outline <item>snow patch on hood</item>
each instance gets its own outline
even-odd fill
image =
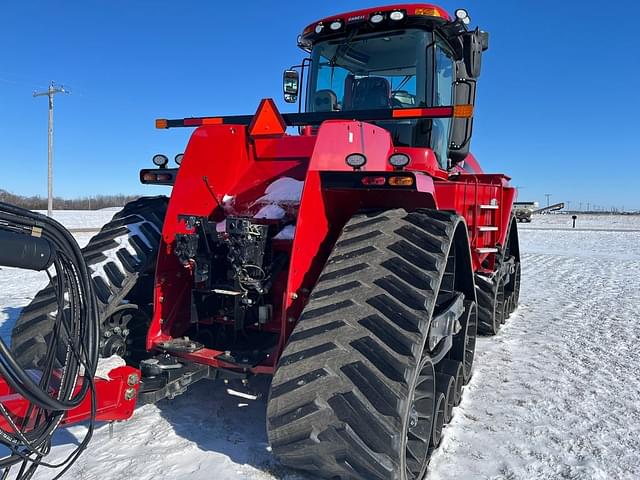
[[[304,182],[288,177],[282,177],[271,183],[265,190],[265,195],[258,199],[256,203],[272,203],[276,204],[285,203],[299,203],[301,198],[303,186]]]
[[[269,204],[262,207],[254,216],[254,218],[259,219],[264,219],[279,220],[285,217],[286,213],[284,209],[277,205],[273,204]]]

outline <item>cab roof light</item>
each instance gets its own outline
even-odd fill
[[[400,10],[395,10],[390,13],[389,18],[394,21],[399,21],[405,18],[405,12]]]
[[[310,52],[312,47],[312,41],[302,36],[313,31],[313,28],[310,28],[308,32],[305,29],[305,33],[302,35],[298,35],[297,42],[298,47],[306,51]]]
[[[343,24],[341,20],[335,20],[330,24],[329,28],[333,31],[336,31],[340,29],[340,27],[341,29]]]
[[[414,12],[415,15],[426,16],[439,17],[443,17],[438,9],[431,7],[427,7],[429,8],[416,8]]]
[[[380,13],[373,13],[370,17],[370,19],[369,19],[372,24],[380,24],[385,19],[384,14]]]
[[[455,12],[455,17],[465,25],[469,24],[471,19],[470,18],[468,12],[464,9],[457,9]]]
[[[322,33],[323,29],[324,29],[324,25],[322,23],[318,23],[315,28],[314,30],[316,34],[318,34]]]

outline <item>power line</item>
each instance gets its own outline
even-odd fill
[[[44,96],[48,96],[49,104],[48,136],[48,194],[47,215],[51,218],[53,207],[53,169],[52,165],[53,161],[53,110],[54,102],[53,102],[55,94],[60,93],[68,94],[70,92],[65,89],[63,85],[58,86],[52,81],[46,91],[37,92],[33,91],[33,97]]]

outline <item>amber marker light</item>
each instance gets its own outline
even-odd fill
[[[467,104],[463,105],[455,105],[453,108],[453,117],[456,118],[469,118],[473,116],[473,105]]]
[[[388,178],[388,185],[393,186],[412,186],[414,183],[414,178],[410,176],[392,176]]]

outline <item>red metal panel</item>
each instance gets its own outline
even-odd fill
[[[132,367],[126,366],[117,368],[108,373],[111,380],[95,379],[97,410],[96,421],[117,421],[129,419],[132,415],[135,407],[139,385],[140,371]],[[0,378],[0,402],[17,424],[21,424],[29,408],[30,403],[19,394],[13,393],[4,380]],[[89,420],[91,411],[91,394],[89,393],[81,403],[65,415],[62,424],[71,424]],[[0,429],[10,432],[14,432],[12,428],[1,415],[0,417]],[[80,380],[75,390],[78,391],[82,384]]]
[[[269,159],[269,160],[288,159],[299,159],[308,160],[312,153],[315,144],[316,136],[293,136],[285,135],[285,136],[273,138],[254,138],[254,149],[256,160]]]
[[[267,184],[284,175],[303,180],[306,169],[306,159],[298,156],[309,151],[314,137],[303,138],[283,136],[279,138],[257,139],[261,153],[281,155],[276,158],[265,157],[258,159],[250,146],[245,126],[214,125],[197,128],[191,137],[172,192],[164,225],[156,272],[155,307],[147,338],[147,348],[152,349],[154,344],[182,335],[189,327],[191,299],[192,271],[179,263],[172,250],[176,233],[189,233],[184,223],[177,220],[179,214],[187,214],[222,220],[224,213],[216,210],[225,195],[234,195],[236,207],[241,210],[263,194]]]
[[[320,171],[354,171],[345,162],[346,155],[353,153],[363,153],[367,158],[367,163],[360,171],[381,172],[392,170],[387,159],[394,149],[389,133],[385,130],[370,124],[353,121],[324,122],[320,129],[305,181],[293,245],[286,295],[283,301],[282,332],[280,345],[281,349],[307,301],[312,288],[344,224],[357,210],[367,207],[395,208],[402,207],[433,207],[433,180],[425,175],[416,174],[418,191],[367,190],[335,191],[323,189],[320,179]]]
[[[482,262],[486,259],[490,259],[489,269],[493,268],[493,254],[488,253],[480,254],[475,249],[486,247],[497,247],[504,245],[511,213],[514,194],[514,189],[508,185],[508,177],[500,174],[459,174],[444,182],[440,181],[435,182],[436,196],[439,208],[456,212],[465,218],[471,243],[472,258],[474,271],[481,269]],[[498,227],[498,231],[480,231],[481,226],[493,226]],[[498,209],[482,208],[482,205],[491,205],[496,204]]]
[[[368,123],[353,121],[328,121],[323,123],[319,130],[314,150],[310,161],[309,170],[324,171],[353,171],[352,167],[348,166],[345,161],[347,155],[354,153],[362,153],[367,159],[367,163],[362,167],[361,171],[384,171],[389,169],[388,158],[393,150],[393,145],[389,134],[386,130]]]
[[[178,263],[172,251],[175,233],[187,233],[185,225],[178,221],[178,214],[204,216],[220,222],[226,214],[216,207],[224,195],[233,195],[241,209],[252,204],[273,180],[286,175],[305,182],[297,217],[295,237],[282,248],[291,251],[290,266],[280,288],[284,290],[281,303],[274,305],[274,323],[265,329],[281,331],[278,349],[269,360],[251,372],[270,372],[305,304],[318,276],[343,225],[353,213],[363,208],[437,208],[456,212],[466,218],[475,271],[487,257],[492,265],[492,254],[479,254],[476,248],[503,244],[514,194],[506,176],[484,174],[473,156],[468,156],[466,170],[457,169],[454,175],[441,169],[432,150],[424,148],[395,147],[387,130],[365,122],[341,120],[323,122],[315,135],[309,130],[302,136],[274,135],[263,138],[249,138],[244,126],[226,124],[200,127],[194,133],[187,148],[173,191],[165,223],[157,270],[154,314],[147,341],[149,350],[158,342],[183,335],[190,325],[192,272]],[[324,188],[320,172],[349,172],[354,170],[344,161],[350,153],[364,154],[367,161],[360,171],[371,173],[393,171],[387,160],[394,152],[404,152],[412,158],[407,170],[415,175],[416,190]],[[222,368],[234,368],[215,359],[220,352],[208,348],[191,354],[183,354],[184,358]],[[480,231],[482,225],[497,226],[497,231]],[[498,209],[481,209],[480,205],[498,204]]]

